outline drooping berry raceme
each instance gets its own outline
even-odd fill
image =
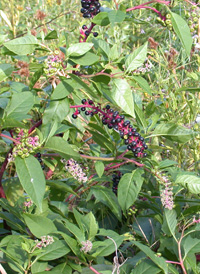
[[[127,145],[127,149],[133,152],[135,157],[146,157],[148,153],[144,152],[148,147],[145,142],[144,139],[136,130],[130,123],[130,121],[126,120],[124,115],[120,115],[118,111],[113,111],[115,110],[111,109],[110,105],[106,105],[106,107],[102,109],[100,103],[96,106],[92,100],[88,100],[84,99],[82,101],[82,105],[74,106],[70,106],[70,108],[74,108],[77,110],[72,114],[72,118],[76,119],[78,116],[80,112],[79,108],[87,115],[93,116],[94,114],[98,114],[101,118],[102,119],[102,123],[108,127],[109,129],[113,129],[119,133],[121,138],[124,140],[124,144]],[[90,110],[85,110],[88,108]]]
[[[81,13],[83,13],[83,17],[86,18],[92,18],[100,12],[100,9],[101,5],[98,0],[81,0],[81,6],[82,4]]]
[[[165,183],[164,182],[164,187],[161,191],[160,193],[161,199],[162,204],[164,208],[166,208],[170,210],[172,210],[174,205],[173,194],[173,188],[168,178],[164,176],[162,176],[162,180],[163,179]]]

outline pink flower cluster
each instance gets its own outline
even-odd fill
[[[174,205],[173,196],[173,187],[172,187],[170,182],[166,179],[165,188],[161,190],[161,198],[162,206],[163,204],[164,208],[166,208],[170,210],[172,210]]]
[[[65,169],[77,180],[81,183],[86,183],[88,180],[87,176],[83,171],[81,167],[75,160],[71,159],[67,161],[63,160],[61,161],[67,164],[65,164]]]
[[[79,250],[82,251],[85,253],[89,252],[89,250],[90,252],[93,246],[91,241],[87,240],[88,241],[82,241],[81,244],[83,245],[81,249]]]
[[[41,237],[41,241],[37,240],[35,240],[36,244],[37,244],[36,247],[40,249],[43,247],[45,247],[53,243],[54,241],[53,237],[52,237],[48,235],[47,236],[43,236]]]

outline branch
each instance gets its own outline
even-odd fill
[[[17,144],[22,144],[20,142],[9,136],[1,133],[0,136],[8,139],[12,141]]]

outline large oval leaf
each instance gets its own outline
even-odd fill
[[[141,66],[144,62],[147,56],[147,43],[145,43],[145,44],[137,49],[132,53],[130,54],[126,60],[125,64],[126,70],[126,72],[129,72],[134,70]]]
[[[33,53],[38,43],[38,42],[35,36],[29,34],[29,35],[11,40],[3,44],[9,50],[17,55],[25,55]]]
[[[126,80],[124,79],[113,79],[112,82],[112,88],[110,96],[112,96],[112,97],[118,106],[124,110],[125,112],[133,117],[135,117],[134,106],[134,102],[132,92],[130,86]]]
[[[86,43],[77,43],[70,46],[67,50],[67,55],[69,56],[73,56],[75,57],[83,55],[86,53],[92,48],[93,44],[94,43],[90,43],[84,42]]]
[[[194,132],[191,130],[176,124],[168,123],[170,124],[161,124],[156,127],[153,133],[150,137],[158,136],[162,136],[171,140],[174,141],[181,143],[185,143],[187,142],[194,137]]]
[[[43,171],[42,172],[41,166],[37,159],[31,155],[27,158],[23,159],[20,156],[16,157],[15,162],[17,174],[22,185],[24,189],[31,199],[42,212],[42,203],[45,191],[45,185],[46,183]]]
[[[183,46],[185,49],[188,56],[190,56],[190,55],[192,44],[193,43],[191,35],[190,30],[186,22],[182,17],[175,13],[171,12],[171,19],[174,30],[181,41]]]
[[[181,175],[176,179],[175,183],[178,184],[180,184],[186,188],[188,188],[189,192],[195,194],[199,194],[200,192],[200,178],[196,176],[192,175]]]
[[[118,201],[123,212],[125,212],[135,201],[136,200],[143,183],[143,178],[141,177],[143,173],[143,171],[139,169],[135,170],[131,173],[127,173],[123,175],[119,183],[118,188]]]

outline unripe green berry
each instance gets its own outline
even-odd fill
[[[21,158],[24,158],[22,159],[26,158],[26,156],[24,153],[22,156],[21,154]]]
[[[170,19],[171,18],[171,14],[166,14],[166,18]]]
[[[196,13],[194,12],[192,12],[191,16],[194,17],[196,17]]]
[[[48,74],[49,71],[46,69],[44,69],[44,73],[47,74]]]
[[[167,25],[171,24],[171,20],[170,19],[166,19],[168,20],[165,20],[165,22]]]
[[[194,17],[193,20],[194,22],[198,22],[198,17]]]
[[[23,153],[27,153],[28,151],[27,147],[26,149],[25,147],[23,150]]]
[[[56,64],[57,63],[53,62],[51,64],[54,68]]]
[[[58,68],[59,68],[60,64],[59,63],[55,63],[55,67]]]
[[[60,51],[56,50],[54,51],[55,55],[58,55],[60,53],[58,52]]]
[[[195,30],[192,26],[190,29],[191,32],[194,32]]]
[[[18,151],[17,154],[21,156],[22,154],[23,156],[23,152],[22,151]]]
[[[192,19],[191,21],[190,19],[188,22],[188,25],[192,25],[193,23]]]

